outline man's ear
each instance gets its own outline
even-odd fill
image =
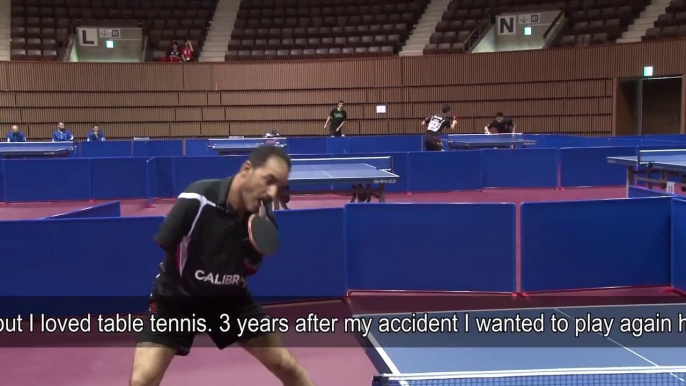
[[[253,169],[253,167],[250,161],[246,161],[242,166],[240,172],[243,173],[247,173]]]

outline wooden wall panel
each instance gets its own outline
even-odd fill
[[[353,131],[357,128],[359,134],[366,135],[380,135],[389,134],[389,127],[388,120],[359,120],[357,121],[352,121],[345,124],[342,130],[343,130],[344,134],[349,135],[358,134]],[[352,123],[354,124],[350,127],[348,125]]]
[[[639,43],[460,55],[441,55],[320,61],[198,63],[179,65],[151,63],[119,63],[19,62],[3,63],[0,69],[0,90],[15,91],[130,91],[306,90],[378,89],[400,87],[462,85],[486,85],[514,83],[538,83],[640,76],[643,66],[650,65],[655,67],[656,75],[683,74],[686,69],[686,45],[683,38]]]
[[[403,97],[406,102],[435,102],[439,103],[450,100],[464,100],[466,95],[466,88],[458,86],[436,86],[432,87],[403,87]]]
[[[606,91],[605,95],[608,96],[614,96],[615,89],[614,80],[615,79],[608,79],[605,81],[606,85]]]
[[[106,125],[103,129],[107,139],[121,138],[146,137],[170,137],[170,124],[166,122],[152,123],[132,122],[130,123],[114,123]],[[29,124],[28,134],[31,139],[47,139],[51,138],[52,134],[56,129],[56,124],[44,123]],[[67,125],[77,139],[83,140],[91,126],[90,124],[82,123],[76,123]]]
[[[210,137],[214,136],[218,137],[222,137],[231,135],[230,126],[230,122],[201,122],[201,135],[206,137]]]
[[[1,92],[0,90],[0,107],[12,107],[16,106],[15,99],[15,93],[7,92]]]
[[[230,123],[230,129],[231,135],[262,136],[267,132],[272,130],[276,127],[283,136],[298,135],[325,135],[329,133],[324,130],[322,121],[317,121],[275,121],[271,122],[257,121],[250,122],[240,121]],[[346,130],[355,129],[354,124],[347,128],[352,122],[346,123]]]
[[[598,115],[592,116],[591,125],[591,129],[590,131],[606,133],[611,133],[612,129],[612,115]]]
[[[592,129],[593,123],[592,116],[567,116],[560,119],[560,124],[559,131],[566,134],[573,133],[586,132],[590,132],[595,130]]]
[[[26,107],[140,107],[177,106],[179,103],[179,93],[175,92],[127,92],[123,93],[109,92],[94,93],[86,92],[81,93],[77,92],[18,92],[16,95],[17,106]]]
[[[404,105],[399,103],[395,104],[385,104],[386,108],[386,113],[377,113],[376,110],[377,104],[367,104],[358,107],[364,113],[361,115],[356,115],[356,117],[367,119],[397,119],[404,118]],[[348,118],[352,117],[350,111],[348,111]]]
[[[417,134],[425,132],[426,129],[420,126],[420,121],[412,119],[387,119],[388,131],[389,134]]]
[[[515,119],[516,126],[518,131],[524,130],[528,133],[549,133],[558,132],[560,127],[560,122],[563,118],[556,116],[549,116],[547,117],[519,117]],[[483,124],[478,127],[479,131],[483,134],[483,127],[489,122],[482,122]]]
[[[203,121],[222,121],[226,120],[225,109],[221,107],[208,107],[202,109],[203,113],[203,118],[202,116]]]
[[[532,83],[491,84],[477,85],[447,86],[421,87],[407,87],[403,88],[405,101],[412,102],[424,102],[467,101],[536,99],[565,98],[567,95],[567,82],[537,82]]]
[[[606,80],[588,80],[586,81],[573,81],[567,82],[567,92],[565,97],[598,97],[612,95],[612,93],[607,94],[606,84]]]
[[[215,89],[215,84],[213,78],[213,67],[211,64],[203,63],[194,63],[194,65],[188,66],[183,66],[183,90],[211,90]]]
[[[679,75],[684,74],[684,60],[686,60],[686,45],[682,39],[680,45],[674,45],[673,42],[666,40],[653,42],[653,44],[617,44],[611,57],[611,66],[610,77],[633,77],[642,75],[644,66],[653,66],[655,76]]]
[[[182,92],[178,94],[178,104],[181,106],[208,106],[208,96],[206,92]]]
[[[336,106],[339,100],[343,100],[345,104],[365,103],[367,98],[365,90],[361,89],[351,89],[349,90],[304,90],[282,91],[248,91],[226,92],[221,92],[221,100],[223,105],[245,106],[262,105],[289,105],[330,104],[331,107]]]
[[[576,54],[573,58],[575,62],[574,71],[569,75],[572,75],[571,79],[601,79],[610,78],[612,75],[610,69],[612,59],[606,46],[585,46],[581,47],[575,48]]]
[[[343,87],[351,88],[400,86],[402,79],[400,63],[396,58],[376,58],[372,59],[350,61],[346,60],[279,62],[249,62],[213,64],[213,79],[216,90],[282,90],[305,89],[321,89]]]
[[[599,99],[598,112],[600,114],[613,114],[613,98],[609,97],[605,98],[601,98]]]
[[[207,104],[211,106],[218,106],[222,105],[221,98],[221,93],[219,92],[208,92],[207,95]]]
[[[10,66],[12,65],[11,62],[0,62],[0,90],[9,90],[9,87],[7,73]]]
[[[160,108],[25,108],[21,109],[22,121],[32,123],[51,123],[55,126],[59,121],[68,124],[83,122],[92,124],[98,122],[167,122],[175,120],[175,112],[174,108],[165,108]]]
[[[8,89],[18,91],[148,91],[183,90],[184,85],[182,81],[183,71],[183,66],[174,66],[146,63],[141,64],[133,63],[89,63],[53,62],[18,62],[12,64],[7,71]]]
[[[170,122],[170,135],[176,137],[197,136],[201,135],[201,122]]]
[[[124,138],[124,132],[136,136],[162,137],[168,135],[181,137],[235,135],[263,135],[267,127],[276,127],[286,135],[326,135],[323,125],[329,112],[340,98],[345,101],[350,120],[346,125],[346,132],[366,134],[381,133],[422,133],[421,120],[439,112],[445,102],[452,106],[451,114],[461,117],[456,132],[480,132],[498,110],[514,118],[523,130],[530,132],[564,132],[594,135],[612,130],[614,77],[641,77],[643,66],[654,65],[656,75],[683,75],[686,71],[686,38],[653,42],[482,54],[316,61],[244,63],[198,63],[181,65],[114,63],[44,63],[20,62],[0,63],[0,124],[16,123],[25,126],[31,138],[49,137],[57,121],[63,121],[74,130],[85,131],[94,123],[100,123],[110,138]],[[376,113],[376,104],[386,104],[388,112],[382,115]]]
[[[328,105],[310,106],[239,106],[226,108],[226,120],[262,121],[301,120],[321,120],[323,125],[330,113],[333,107]],[[375,105],[347,105],[345,109],[348,115],[348,119],[355,119],[366,118],[366,114],[365,109],[371,108],[375,108]]]
[[[599,100],[596,98],[578,98],[574,99],[569,99],[565,101],[565,115],[593,115],[599,113],[598,104],[599,106]]]
[[[198,122],[203,120],[203,110],[200,108],[176,108],[176,120],[179,121],[198,121]]]
[[[524,52],[501,52],[485,54],[433,56],[428,61],[426,57],[405,57],[403,61],[403,79],[406,85],[418,85],[467,84],[478,84],[562,80],[569,79],[569,75],[574,69],[574,50],[531,50]]]
[[[370,103],[377,103],[381,104],[386,103],[391,103],[404,102],[405,100],[404,93],[402,88],[384,88],[378,89],[367,89],[366,92],[367,97],[365,102]]]
[[[19,109],[11,108],[0,108],[0,123],[6,123],[10,124],[17,123],[22,121],[20,111]],[[3,127],[0,131],[1,134],[0,141],[5,140],[5,132],[7,131]]]

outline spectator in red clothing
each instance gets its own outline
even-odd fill
[[[190,40],[187,39],[185,42],[185,45],[182,51],[182,59],[186,62],[193,61],[194,59],[194,49]]]

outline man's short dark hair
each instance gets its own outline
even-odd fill
[[[496,115],[496,117],[502,117],[505,115],[501,112],[497,112]]]
[[[339,100],[338,103],[339,104],[341,104],[345,102],[343,100]]]
[[[292,165],[291,160],[288,154],[284,151],[282,147],[266,145],[264,146],[260,146],[250,153],[248,160],[253,166],[255,168],[259,168],[263,166],[271,157],[275,157],[280,159],[285,162],[290,170]]]
[[[443,104],[442,111],[443,113],[447,113],[451,111],[451,108],[449,104],[445,104],[444,106]]]

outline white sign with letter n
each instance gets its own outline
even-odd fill
[[[505,16],[497,16],[496,21],[498,35],[515,35],[516,15],[507,15]]]

